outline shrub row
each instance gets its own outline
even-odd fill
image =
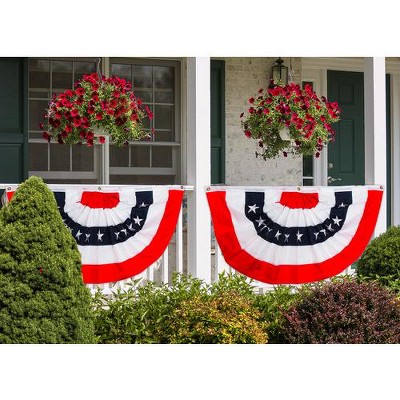
[[[127,291],[117,290],[113,297],[105,296],[99,290],[94,297],[95,329],[100,343],[368,343],[400,343],[400,302],[394,293],[375,282],[361,282],[354,278],[346,277],[312,285],[304,285],[298,290],[283,285],[263,294],[255,294],[253,285],[239,274],[223,274],[217,283],[206,285],[197,279],[175,275],[172,284],[158,286],[151,282],[143,285],[140,281],[133,281]]]

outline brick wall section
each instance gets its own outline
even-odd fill
[[[271,66],[276,58],[225,58],[225,84],[226,138],[226,185],[233,185],[302,185],[302,160],[298,157],[279,158],[265,161],[259,158],[255,159],[255,151],[257,147],[257,140],[245,138],[240,125],[240,114],[249,108],[247,100],[256,94],[259,88],[266,88],[269,83],[269,77]],[[301,58],[291,58],[293,80],[299,83],[301,74]],[[285,65],[289,66],[289,59],[284,57]]]

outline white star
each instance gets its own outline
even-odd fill
[[[146,205],[143,201],[141,205],[138,206],[141,207],[147,207],[147,203]]]
[[[133,228],[133,224],[131,223],[132,224],[128,225],[128,229],[131,231],[132,231],[136,230]]]
[[[256,213],[256,209],[260,208],[255,204],[252,206],[247,206],[249,207],[249,211],[247,212],[252,212]]]
[[[98,240],[98,241],[102,241],[102,237],[104,234],[99,232],[101,231],[99,230],[97,234]]]
[[[337,215],[335,218],[333,218],[334,223],[339,226],[341,226],[339,224],[341,220],[342,222],[342,219],[339,219]]]
[[[82,234],[80,231],[79,229],[75,236],[79,241],[80,239],[80,237]]]
[[[322,229],[318,232],[322,232],[326,237],[327,234],[325,229]]]
[[[140,222],[144,219],[140,219],[139,216],[136,216],[136,218],[133,218],[133,222],[134,220],[136,224],[140,226]]]
[[[125,235],[126,237],[127,233],[127,230],[125,229],[121,229],[121,233],[122,231]]]
[[[348,206],[342,202],[338,207],[340,208],[344,208]]]
[[[288,241],[290,234],[284,234],[285,238],[284,242],[288,242]]]
[[[272,228],[269,228],[267,225],[268,232],[271,232],[272,230]]]
[[[332,232],[335,230],[332,228],[332,224],[328,224],[330,225],[326,225],[327,229]]]
[[[303,235],[304,234],[300,234],[299,230],[296,235],[297,237],[297,241],[301,242],[301,238]]]
[[[256,220],[254,221],[258,223],[258,227],[259,227],[266,221],[262,219],[261,216],[260,216],[258,220]]]
[[[279,240],[279,236],[282,234],[280,232],[279,229],[275,235],[275,237],[278,241]]]
[[[86,236],[85,241],[85,242],[89,242],[89,239],[91,234],[85,234],[85,238]]]
[[[115,236],[116,236],[116,240],[119,240],[119,236],[120,232],[114,232]]]
[[[318,236],[320,232],[314,232],[315,238],[316,241],[318,238]]]

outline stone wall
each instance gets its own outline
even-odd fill
[[[247,100],[256,94],[259,88],[266,88],[269,83],[269,77],[271,66],[276,58],[225,58],[225,78],[226,150],[226,185],[302,185],[302,158],[279,158],[265,161],[259,158],[255,159],[255,152],[257,148],[257,141],[245,137],[240,125],[240,114],[249,108]],[[291,65],[291,74],[294,82],[299,82],[301,78],[301,58],[284,58],[286,66]]]

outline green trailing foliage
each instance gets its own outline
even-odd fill
[[[330,343],[339,344],[400,343],[400,301],[394,294],[376,282],[359,282],[353,278],[337,278],[330,281],[317,284],[300,289],[300,294],[297,300],[288,310],[283,313],[284,322],[281,331],[283,343],[307,344],[311,343],[316,344]]]
[[[0,209],[0,343],[91,343],[95,341],[90,292],[82,281],[80,255],[75,241],[61,219],[53,193],[46,186],[41,178],[31,177],[18,188],[8,206]]]
[[[388,230],[376,238],[372,240],[359,260],[357,264],[357,276],[364,280],[376,280],[380,283],[392,289],[398,293],[400,293],[400,227],[390,227]]]

